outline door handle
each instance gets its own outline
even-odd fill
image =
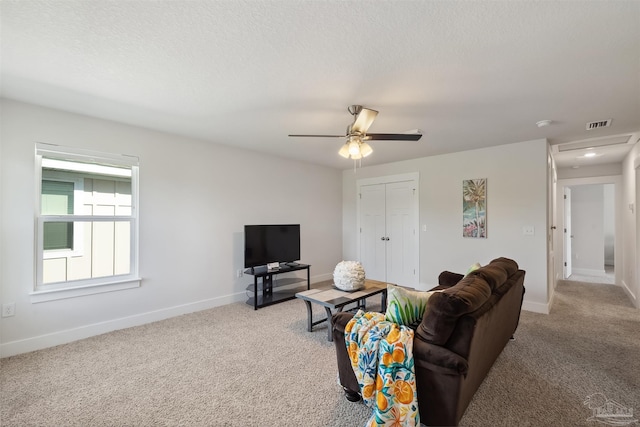
[[[381,240],[384,241],[389,241],[389,237],[381,237]]]
[[[388,241],[389,241],[389,237],[386,237],[385,240]]]
[[[381,240],[384,241],[385,241],[385,237],[381,237]]]

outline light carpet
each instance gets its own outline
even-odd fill
[[[13,426],[363,426],[371,411],[361,403],[347,402],[336,380],[336,359],[333,343],[326,341],[326,326],[320,324],[312,333],[306,332],[306,310],[303,301],[295,300],[256,310],[242,302],[98,336],[65,345],[0,360],[0,426]],[[598,392],[640,413],[640,312],[631,305],[620,288],[576,282],[560,282],[550,316],[523,311],[515,341],[508,344],[475,396],[461,422],[465,426],[492,426],[595,425],[586,421],[592,411],[582,404],[588,395]],[[325,311],[315,305],[320,319]]]

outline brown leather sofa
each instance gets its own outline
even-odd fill
[[[519,269],[515,261],[505,258],[499,258],[465,276],[445,271],[439,275],[439,286],[433,289],[442,289],[429,298],[425,315],[415,329],[413,350],[416,370],[416,381],[421,422],[428,426],[457,425],[476,391],[517,328],[524,294],[524,281],[525,271]],[[340,312],[333,316],[333,335],[336,351],[340,381],[348,400],[359,401],[359,387],[346,350],[344,335],[344,328],[354,313]]]

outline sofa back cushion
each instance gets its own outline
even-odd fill
[[[506,281],[508,277],[515,273],[518,269],[518,264],[514,261],[504,257],[495,259],[485,266],[481,268],[471,271],[467,276],[478,276],[483,278],[488,283],[491,288],[492,292]]]
[[[454,286],[432,295],[429,300],[426,313],[416,333],[424,340],[433,344],[442,345],[446,343],[456,325],[458,318],[481,307],[487,301],[491,294],[491,287],[483,278],[477,275],[469,275]]]
[[[506,258],[496,258],[487,265],[471,272],[455,285],[436,294],[432,295],[428,302],[425,315],[416,333],[422,340],[438,345],[444,345],[449,339],[460,317],[477,310],[485,304],[494,293],[499,297],[504,293],[502,288],[508,278],[518,271],[518,264],[513,260]]]

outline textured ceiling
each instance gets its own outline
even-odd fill
[[[4,97],[198,138],[208,142],[235,146],[343,169],[353,165],[337,155],[341,139],[288,138],[288,133],[343,134],[352,119],[346,108],[355,103],[380,111],[369,132],[386,133],[423,129],[424,137],[418,142],[373,141],[374,153],[362,162],[367,165],[548,137],[552,144],[640,131],[640,1],[475,1],[309,1],[295,0],[251,1],[4,1],[0,3],[1,45],[1,93]],[[586,122],[613,118],[612,127],[586,131]],[[554,120],[551,126],[539,128],[534,123],[544,119]],[[618,157],[598,156],[598,162],[620,161]]]

